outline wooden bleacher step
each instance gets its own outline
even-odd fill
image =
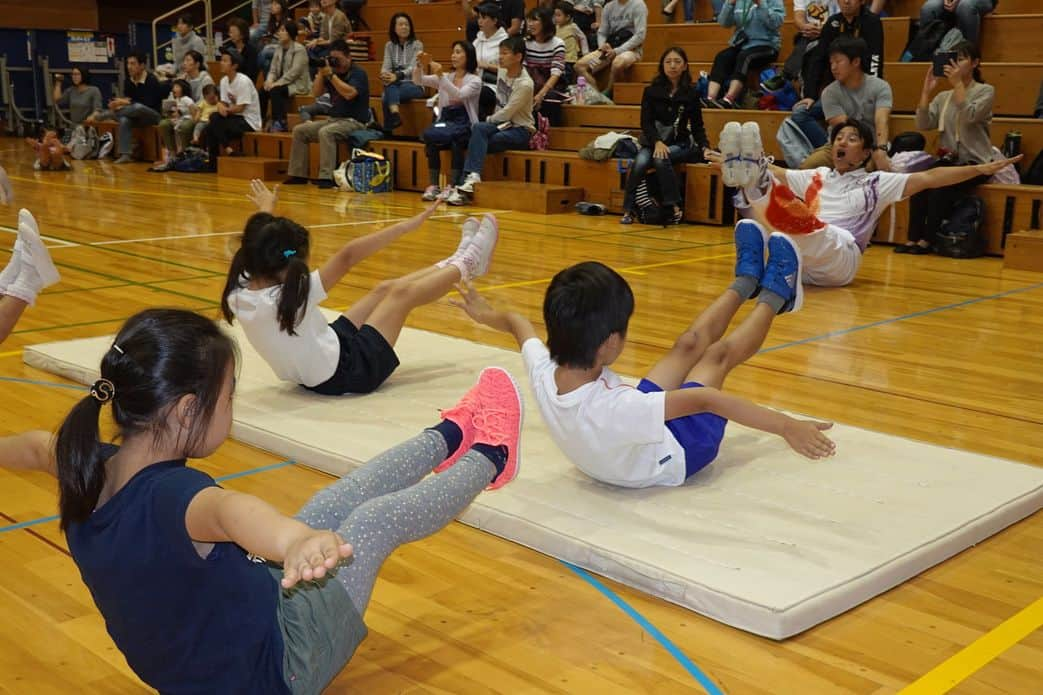
[[[1032,271],[1043,273],[1043,231],[1039,230],[1013,232],[1007,237],[1004,258],[1004,269]]]
[[[572,213],[575,204],[584,199],[584,188],[559,184],[550,184],[528,183],[516,181],[491,181],[475,184],[474,205],[481,207],[495,209],[504,209],[541,214]]]
[[[229,178],[248,179],[275,180],[285,178],[288,167],[288,160],[249,156],[237,157],[225,157],[218,157],[218,175]]]

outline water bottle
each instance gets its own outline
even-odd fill
[[[576,85],[576,91],[575,104],[580,105],[584,105],[585,103],[587,84],[585,77],[581,76],[577,78]]]
[[[223,33],[219,31],[215,31],[213,35],[214,42],[215,60],[219,60],[221,55],[221,48],[224,42]]]

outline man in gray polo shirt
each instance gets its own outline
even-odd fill
[[[851,118],[862,122],[875,132],[877,144],[866,167],[868,171],[878,170],[890,171],[890,159],[887,153],[889,142],[889,119],[893,104],[893,94],[890,85],[882,79],[863,72],[862,63],[868,53],[868,45],[860,38],[841,37],[832,42],[828,50],[831,70],[835,80],[822,91],[821,100],[825,119],[831,128]],[[826,144],[814,151],[802,162],[800,168],[805,169],[833,166],[831,143]]]

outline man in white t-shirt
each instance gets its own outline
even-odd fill
[[[830,423],[798,420],[719,390],[729,372],[758,351],[776,314],[800,309],[800,256],[785,235],[767,236],[759,225],[749,220],[736,229],[737,262],[735,282],[694,320],[673,347],[635,387],[626,383],[609,368],[621,354],[634,304],[632,291],[621,275],[599,262],[581,263],[558,272],[546,292],[543,308],[548,337],[545,345],[536,335],[531,323],[519,313],[496,311],[468,284],[459,305],[476,321],[513,334],[520,346],[537,403],[551,437],[572,463],[589,476],[604,483],[631,488],[680,485],[716,458],[728,420],[783,436],[796,451],[813,458],[832,455],[835,446],[824,433]],[[745,320],[725,338],[724,333],[739,307],[756,294],[758,303]]]
[[[865,167],[874,149],[874,133],[868,125],[855,119],[849,119],[834,129],[832,144],[833,168],[794,170],[777,167],[764,155],[758,123],[726,123],[719,140],[720,152],[704,151],[706,160],[721,167],[724,185],[740,189],[735,197],[735,207],[744,217],[753,219],[770,231],[783,233],[799,247],[803,262],[804,283],[822,286],[845,286],[854,279],[879,218],[890,205],[924,190],[954,185],[980,175],[990,176],[1021,157],[997,160],[986,164],[956,167],[942,167],[916,173],[867,172]]]
[[[229,142],[240,139],[247,132],[259,131],[263,125],[259,104],[259,95],[253,82],[246,76],[238,72],[242,62],[242,56],[232,49],[221,53],[221,68],[224,75],[220,83],[220,100],[217,113],[211,114],[206,132],[211,172],[217,170],[217,156],[224,154],[229,154],[233,151],[228,146]]]

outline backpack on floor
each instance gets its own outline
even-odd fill
[[[934,250],[937,255],[955,258],[975,258],[983,256],[985,252],[985,239],[981,232],[981,226],[984,215],[984,204],[981,198],[974,196],[968,196],[956,202],[946,219],[944,219],[936,235]]]
[[[951,24],[941,19],[934,19],[920,25],[917,31],[910,40],[900,58],[900,62],[929,62],[940,47],[943,40],[951,30]]]
[[[177,155],[173,163],[173,170],[178,172],[187,173],[199,173],[209,171],[209,164],[208,153],[203,149],[196,147],[189,147]]]
[[[661,195],[655,174],[647,173],[635,189],[635,204],[637,208],[636,216],[640,223],[655,226],[667,226],[671,218],[671,212],[660,202]]]

